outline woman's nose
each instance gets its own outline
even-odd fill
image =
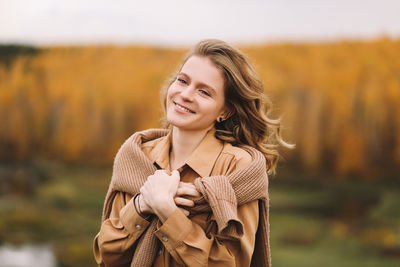
[[[181,91],[181,93],[180,94],[183,99],[189,101],[193,101],[194,93],[195,91],[193,87],[189,86],[185,88]]]

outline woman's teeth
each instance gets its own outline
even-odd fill
[[[176,104],[177,107],[183,111],[191,113],[195,113],[194,112],[178,104]]]

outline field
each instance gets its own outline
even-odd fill
[[[270,179],[270,194],[271,208],[270,212],[272,261],[274,266],[352,266],[399,266],[400,262],[399,230],[400,209],[397,204],[400,200],[399,194],[400,184],[395,176],[385,184],[342,180],[338,179],[317,179],[305,176],[302,177],[283,171]],[[19,166],[20,177],[27,171],[35,169],[39,180],[33,190],[20,178],[20,184],[14,185],[15,193],[3,195],[0,199],[0,241],[9,244],[51,244],[59,266],[95,266],[92,253],[92,241],[99,228],[102,205],[112,171],[110,167],[98,168],[75,165],[68,165],[47,161],[34,162],[30,167]]]

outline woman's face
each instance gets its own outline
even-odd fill
[[[224,79],[223,74],[212,62],[208,57],[192,55],[185,63],[182,67],[175,81],[169,86],[167,94],[167,120],[174,126],[183,130],[200,131],[211,128],[217,118],[223,115],[225,99],[224,94]]]

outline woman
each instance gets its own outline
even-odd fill
[[[162,104],[165,112],[165,130],[153,129],[133,134],[121,147],[115,159],[112,178],[105,201],[101,228],[94,241],[94,252],[97,263],[103,266],[270,266],[268,211],[268,185],[267,172],[273,172],[279,156],[272,141],[273,137],[282,145],[289,146],[280,139],[280,122],[266,118],[269,105],[264,96],[262,83],[245,55],[225,42],[212,39],[199,42],[186,56],[180,69],[169,81],[161,93]]]

